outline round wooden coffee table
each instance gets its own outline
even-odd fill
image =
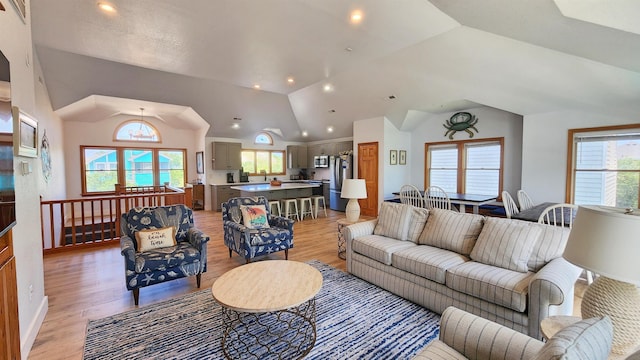
[[[215,281],[212,287],[212,294],[215,300],[221,304],[224,327],[222,342],[223,352],[228,359],[270,358],[289,359],[299,359],[308,354],[314,346],[316,337],[316,317],[315,296],[322,287],[323,278],[318,270],[304,263],[285,260],[268,260],[243,265],[224,274]]]

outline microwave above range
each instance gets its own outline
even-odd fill
[[[329,156],[327,155],[322,155],[318,156],[314,156],[314,167],[317,168],[325,168],[329,167]]]

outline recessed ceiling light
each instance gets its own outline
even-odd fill
[[[345,51],[350,52],[354,51],[353,50],[353,48],[351,47],[347,47],[346,46]]]
[[[260,89],[260,85],[258,84],[254,84],[253,87],[255,89]]]
[[[238,125],[240,124],[234,123],[232,126],[233,129],[239,129],[240,126]]]
[[[360,10],[356,10],[352,12],[350,16],[351,23],[356,24],[360,23],[362,21],[363,17],[363,15],[361,11]]]
[[[326,92],[329,92],[333,90],[333,88],[331,84],[326,84],[323,86],[323,90]]]
[[[307,137],[308,136],[308,132],[306,131],[302,131],[302,135],[303,137]]]
[[[327,132],[332,133],[334,130],[333,126],[329,126],[328,128],[327,126]]]
[[[103,11],[112,13],[116,11],[114,6],[108,3],[102,2],[98,2],[97,5]]]
[[[293,77],[289,77],[288,76],[287,81],[289,84],[293,84],[295,81]]]
[[[335,113],[337,111],[335,109],[331,109],[327,112],[331,113]]]

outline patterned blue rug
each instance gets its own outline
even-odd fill
[[[430,342],[438,336],[438,315],[349,274],[317,261],[310,261],[323,275],[323,287],[316,297],[317,317],[317,335],[316,344],[306,359],[409,359]],[[88,321],[83,359],[222,359],[221,339],[222,333],[221,308],[212,298],[210,288],[106,318]]]

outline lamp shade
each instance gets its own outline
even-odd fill
[[[640,254],[640,216],[626,213],[625,209],[601,206],[579,206],[563,255],[565,259],[577,266],[594,272],[603,276],[620,281],[640,285],[640,262],[637,258]]]
[[[362,199],[367,198],[366,185],[364,179],[345,179],[342,186],[341,193],[341,198],[354,199]]]

